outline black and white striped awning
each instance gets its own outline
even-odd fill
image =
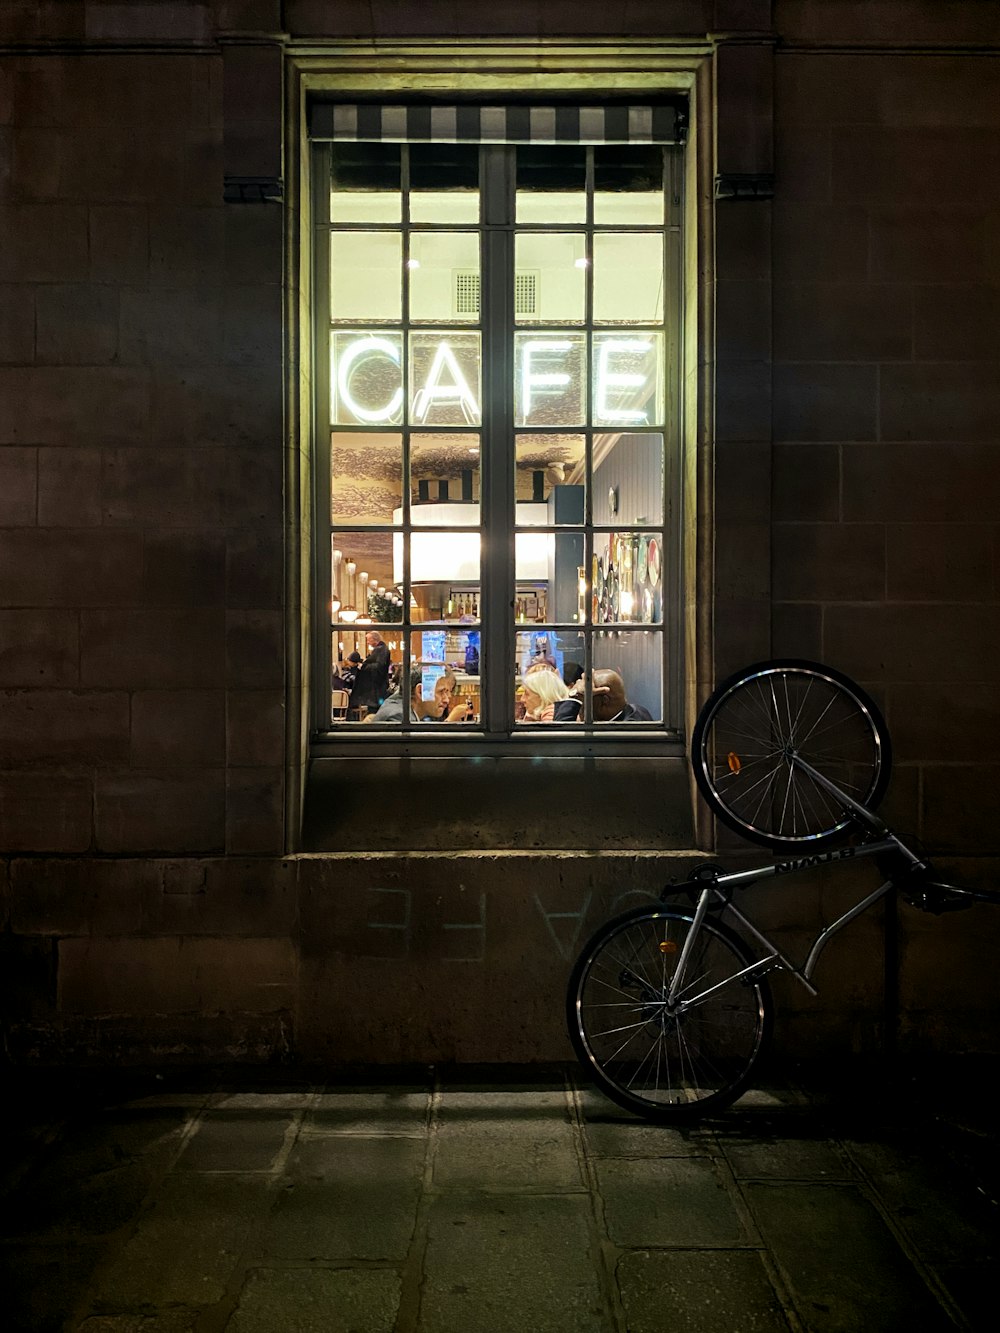
[[[528,106],[521,104],[499,105],[376,104],[317,101],[310,106],[310,134],[313,139],[388,142],[439,142],[495,144],[622,144],[675,143],[683,141],[686,116],[683,102],[629,104]]]

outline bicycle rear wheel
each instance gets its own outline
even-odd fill
[[[887,788],[891,769],[891,749],[886,725],[875,703],[857,684],[833,669],[808,661],[776,660],[750,666],[720,684],[702,708],[692,735],[692,761],[698,787],[710,807],[723,822],[749,840],[774,848],[815,847],[837,839],[851,826],[852,816],[821,784],[794,764],[793,756],[800,757],[859,804],[874,810]]]
[[[670,909],[648,907],[629,912],[607,923],[587,944],[574,966],[567,993],[567,1022],[575,1052],[600,1089],[616,1103],[647,1119],[666,1123],[691,1121],[734,1102],[746,1085],[771,1031],[772,1003],[767,983],[734,976],[754,962],[739,937],[718,923],[704,920],[692,950],[678,1000],[672,1011],[666,996],[694,918],[690,914]]]

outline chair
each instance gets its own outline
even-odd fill
[[[331,693],[331,718],[333,721],[342,720],[346,720],[348,715],[349,701],[350,697],[348,691],[339,689],[334,689]]]

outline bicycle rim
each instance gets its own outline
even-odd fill
[[[588,944],[577,961],[570,981],[567,1007],[570,1033],[576,1053],[599,1087],[615,1102],[646,1118],[663,1122],[692,1120],[732,1103],[744,1088],[770,1032],[771,1000],[765,983],[732,978],[753,961],[737,937],[719,925],[705,920],[692,950],[681,989],[682,1004],[671,1014],[667,1000],[669,988],[692,922],[692,916],[667,909],[641,909],[610,922]]]
[[[887,730],[876,705],[855,683],[831,669],[807,662],[767,662],[748,668],[718,687],[699,715],[691,743],[696,780],[707,802],[725,823],[750,840],[772,847],[815,845],[838,838],[852,824],[852,816],[819,782],[794,764],[793,755],[801,758],[861,805],[874,810],[888,785],[891,759]]]

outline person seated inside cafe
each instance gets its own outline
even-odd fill
[[[443,676],[437,681],[429,699],[424,701],[422,672],[419,666],[413,665],[410,671],[410,721],[441,721],[451,723],[468,721],[468,701],[455,704],[452,692],[454,677]],[[378,710],[365,718],[365,722],[401,722],[403,718],[403,700],[401,691],[387,697]]]
[[[623,679],[617,670],[606,668],[598,668],[592,672],[593,717],[596,722],[652,721],[651,714],[642,706],[629,703]]]
[[[561,677],[555,669],[541,663],[533,664],[525,673],[522,681],[520,702],[524,709],[523,722],[547,722],[559,720],[574,720],[578,709],[574,707],[574,717],[570,718],[564,713],[560,717],[556,711],[565,703],[569,703],[569,692]]]
[[[345,662],[341,662],[334,673],[332,684],[334,689],[344,689],[350,692],[353,689],[362,660],[361,655],[355,651],[350,654]]]

